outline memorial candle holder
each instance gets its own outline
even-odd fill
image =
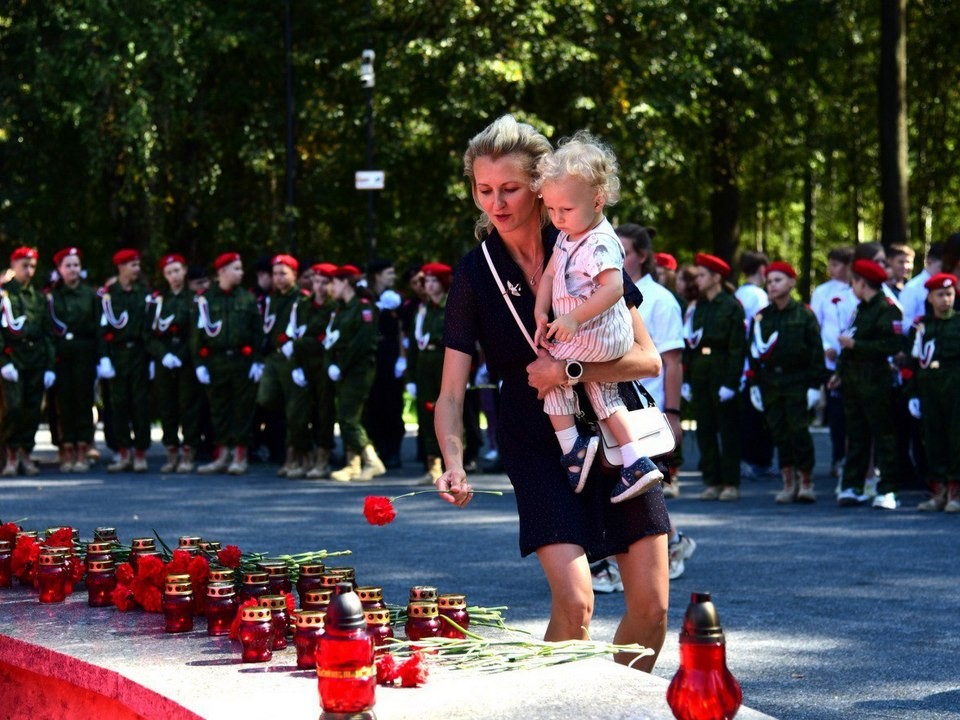
[[[302,669],[315,669],[317,665],[317,659],[316,655],[319,640],[324,631],[324,621],[326,613],[319,611],[302,611],[295,616],[294,644],[297,652],[297,668]]]
[[[229,635],[232,622],[236,615],[239,604],[234,585],[228,582],[211,582],[207,587],[205,610],[205,615],[207,619],[207,636],[216,636]]]
[[[248,606],[241,609],[241,620],[238,633],[242,646],[242,661],[246,663],[259,662],[268,662],[272,657],[273,634],[272,615],[270,608],[259,606]]]
[[[88,606],[93,607],[108,607],[114,604],[111,595],[117,584],[117,580],[115,568],[115,562],[111,559],[90,561],[88,556],[86,579],[85,581],[88,593]]]
[[[188,575],[185,581],[178,575],[168,575],[162,600],[162,609],[165,620],[165,631],[169,633],[178,633],[192,631],[194,624],[194,599],[192,587]]]
[[[457,626],[465,631],[469,626],[470,618],[468,614],[465,595],[459,594],[443,594],[438,597],[438,612],[441,626],[440,633],[441,637],[457,639],[465,639],[465,634]],[[444,617],[457,624],[456,625],[446,622]]]
[[[67,575],[66,558],[62,553],[44,551],[40,553],[37,577],[40,603],[60,603],[65,601],[66,595],[66,585]]]
[[[286,597],[282,595],[262,595],[258,600],[258,605],[271,609],[272,623],[274,631],[272,646],[272,651],[281,650],[287,647],[287,636],[290,631],[290,619],[287,610]]]

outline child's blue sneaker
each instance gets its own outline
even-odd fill
[[[646,457],[642,457],[629,467],[624,467],[621,472],[621,477],[611,495],[611,503],[618,503],[642,494],[650,489],[664,477],[654,462]]]
[[[586,480],[599,446],[599,437],[595,436],[586,437],[581,435],[577,439],[572,450],[561,457],[561,465],[566,472],[572,489],[575,493],[579,493],[583,490]]]

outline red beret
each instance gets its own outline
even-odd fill
[[[704,267],[725,277],[729,275],[731,271],[730,265],[720,258],[706,253],[698,253],[695,257],[695,265]]]
[[[336,265],[329,263],[317,263],[310,268],[317,274],[330,278],[334,277],[337,267]]]
[[[945,288],[956,288],[958,284],[958,278],[952,274],[946,273],[937,273],[932,276],[924,283],[924,287],[928,290],[935,290]]]
[[[122,249],[118,251],[113,255],[112,260],[113,264],[117,266],[140,260],[140,253],[135,249],[126,248],[128,249]]]
[[[54,254],[53,259],[55,265],[59,266],[63,260],[69,257],[74,256],[81,258],[83,253],[76,247],[68,247],[60,250]]]
[[[11,253],[10,260],[11,263],[21,259],[27,258],[37,260],[39,257],[38,251],[34,248],[23,246],[17,248]]]
[[[885,268],[873,260],[859,259],[853,262],[852,269],[853,273],[867,280],[877,283],[883,283],[887,281],[888,276]]]
[[[222,253],[217,257],[213,264],[213,269],[217,271],[222,268],[233,263],[241,260],[240,254],[235,252]]]
[[[790,264],[783,261],[775,261],[770,263],[766,267],[766,273],[775,272],[780,272],[795,280],[797,276],[795,271]]]
[[[678,264],[676,259],[672,254],[659,252],[654,254],[655,261],[657,265],[671,271],[677,270]]]
[[[179,263],[185,267],[187,266],[186,260],[182,255],[175,253],[162,256],[158,264],[159,269],[163,270],[167,266],[174,263]]]
[[[361,270],[355,266],[347,264],[336,268],[332,275],[335,278],[359,278],[362,274]]]
[[[281,264],[291,268],[295,273],[299,272],[299,263],[293,256],[286,254],[279,254],[271,257],[271,266],[275,266]]]
[[[422,266],[421,271],[425,276],[431,276],[440,278],[449,277],[452,275],[452,268],[445,264],[437,262],[429,263]]]

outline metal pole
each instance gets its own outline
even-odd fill
[[[293,87],[292,34],[291,0],[287,0],[284,25],[286,90],[286,203],[287,225],[287,245],[289,252],[293,255],[297,255],[297,247],[295,235],[295,215],[293,211],[295,204],[295,174],[294,121],[295,111]]]
[[[374,170],[374,90],[372,86],[367,89],[367,142],[366,165],[368,170]],[[367,230],[368,240],[368,265],[375,259],[376,250],[375,223],[376,225],[375,198],[376,190],[367,190],[368,204],[367,212],[368,216]]]

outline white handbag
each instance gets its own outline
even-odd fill
[[[672,452],[677,444],[669,423],[647,390],[637,381],[625,383],[619,383],[620,393],[628,409],[631,437],[641,442],[641,455],[651,458],[662,456]],[[495,268],[485,240],[481,247],[490,270],[519,328],[535,354],[537,349],[529,333],[520,318]],[[611,465],[622,466],[623,462],[620,447],[604,423],[597,423],[601,431],[602,448],[606,461]]]

